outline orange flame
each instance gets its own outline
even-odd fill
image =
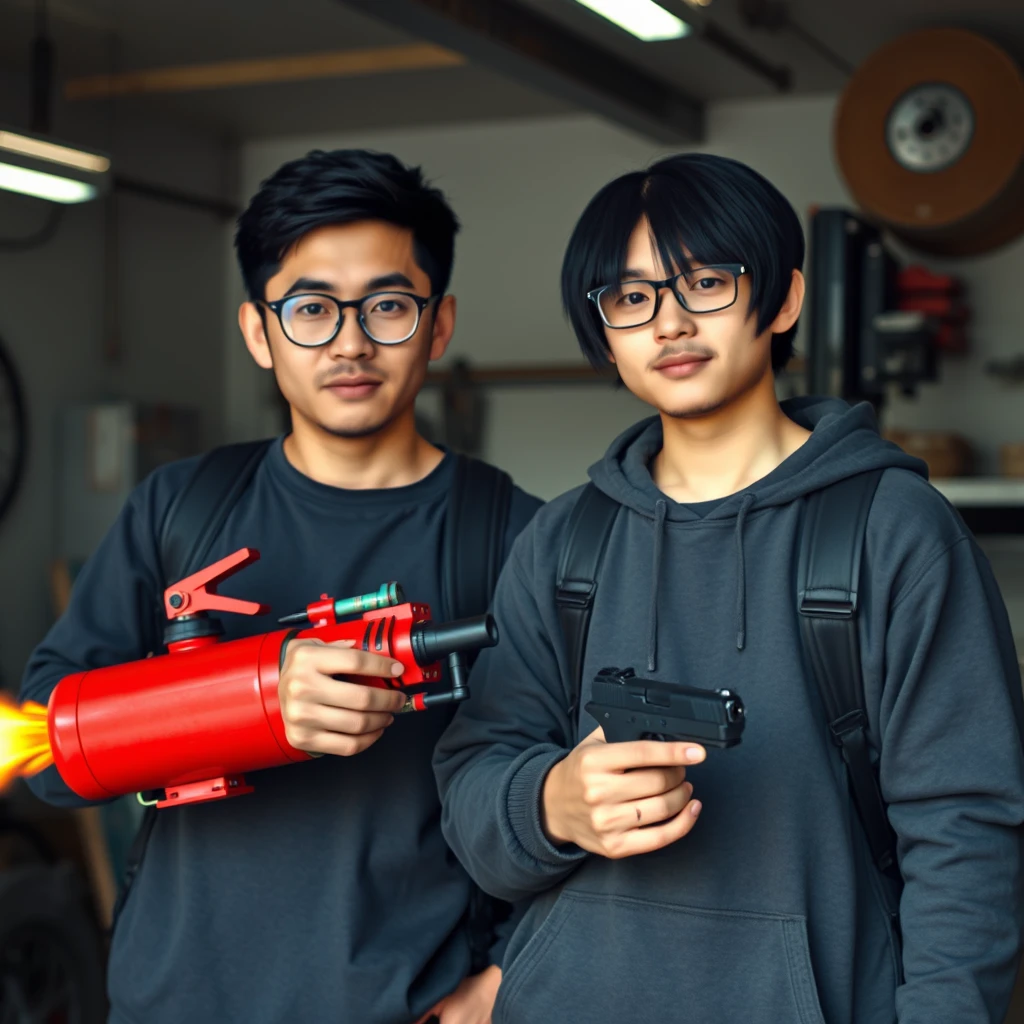
[[[54,762],[49,743],[46,707],[34,702],[27,702],[19,707],[9,698],[0,693],[0,792],[6,789],[14,778],[33,775],[41,771]]]

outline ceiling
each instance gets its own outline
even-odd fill
[[[347,7],[339,0],[48,0],[50,30],[56,46],[58,85],[81,76],[216,62],[401,45],[418,42],[412,35]],[[561,114],[578,108],[531,85],[470,61],[460,66],[298,82],[286,82],[76,101],[82,104],[116,104],[148,116],[171,118],[234,140],[354,129]],[[712,0],[703,11],[713,24],[769,64],[790,69],[794,94],[840,91],[847,76],[842,65],[855,65],[887,40],[914,28],[945,24],[973,28],[991,35],[1019,59],[1024,55],[1024,4],[1014,0],[865,0],[855,4],[794,0],[785,5],[800,32],[784,29],[774,32],[748,27],[740,13],[745,0]],[[656,44],[639,42],[571,0],[510,0],[548,18],[583,39],[698,101],[777,95],[777,86],[698,36]],[[9,73],[28,76],[35,0],[0,0],[0,65]],[[686,0],[661,0],[667,6],[685,9]],[[818,43],[834,53],[834,59],[819,52]]]

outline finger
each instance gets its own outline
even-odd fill
[[[666,794],[678,788],[685,782],[686,770],[683,766],[669,766],[665,767],[640,769],[628,772],[598,775],[595,779],[587,781],[587,803],[626,803]]]
[[[396,659],[376,653],[333,644],[305,644],[290,652],[290,666],[297,672],[313,670],[328,675],[363,676],[390,678],[402,675],[405,669],[402,663]]]
[[[670,792],[624,805],[622,817],[625,829],[631,829],[648,827],[675,817],[692,798],[693,784],[685,783]]]
[[[322,754],[329,754],[337,756],[353,756],[365,750],[380,738],[384,730],[359,736],[350,736],[329,732],[317,732],[312,734],[299,749],[305,750]]]
[[[369,686],[362,682],[345,680],[327,676],[320,676],[316,681],[317,688],[322,694],[322,698],[316,702],[332,707],[352,711],[396,714],[404,705],[407,698],[403,691]]]
[[[398,712],[405,703],[406,697],[402,691],[370,686],[363,682],[340,680],[328,675],[311,671],[289,678],[285,686],[286,705],[298,704],[319,705],[330,708],[338,708],[351,711],[393,714]],[[285,711],[286,716],[291,714],[286,706]]]
[[[486,1013],[472,1000],[459,1000],[453,996],[448,998],[442,1005],[437,1016],[440,1024],[490,1024],[491,1019],[490,1015]]]
[[[591,823],[595,833],[605,837],[658,823],[676,815],[692,796],[693,788],[690,783],[686,783],[669,793],[646,799],[596,807],[591,813]]]
[[[318,637],[307,637],[309,638],[295,639],[289,642],[288,653],[304,647],[324,647],[331,646],[339,648],[351,648],[355,647],[357,642],[353,640],[341,639],[333,641],[329,643]]]
[[[289,707],[286,717],[288,724],[300,730],[329,732],[352,735],[359,735],[383,730],[394,721],[393,715],[386,712],[365,712],[304,702],[298,702]]]
[[[696,744],[685,742],[667,742],[648,740],[639,740],[606,745],[601,751],[593,753],[593,766],[609,771],[623,771],[635,768],[695,764],[703,761],[707,755],[704,748]]]
[[[702,809],[701,802],[691,799],[677,815],[665,822],[646,828],[635,828],[616,837],[606,855],[613,859],[637,855],[654,851],[670,845],[687,835],[695,825]]]

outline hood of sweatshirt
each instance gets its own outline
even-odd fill
[[[928,478],[926,465],[880,437],[873,409],[866,402],[852,407],[839,399],[813,397],[791,399],[781,404],[784,412],[795,422],[812,432],[807,441],[775,470],[751,486],[724,499],[704,517],[688,505],[675,502],[658,489],[651,476],[650,461],[663,447],[662,421],[656,415],[633,425],[613,442],[602,460],[590,467],[589,474],[595,485],[626,508],[654,522],[654,543],[651,550],[653,581],[648,601],[646,670],[657,670],[657,616],[665,522],[734,522],[736,571],[735,610],[735,640],[738,651],[746,646],[746,563],[743,528],[751,511],[786,505],[814,491],[851,476],[876,469],[901,466]]]

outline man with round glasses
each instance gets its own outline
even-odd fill
[[[416,715],[399,715],[403,693],[361,685],[361,677],[393,677],[396,663],[372,651],[312,640],[291,642],[281,669],[279,695],[289,743],[320,757],[247,776],[255,791],[239,798],[160,810],[113,933],[109,968],[110,1024],[349,1022],[356,1024],[413,1024],[436,1014],[442,1024],[487,1024],[498,983],[504,938],[490,927],[486,904],[444,842],[430,756],[453,711],[447,704]],[[413,407],[431,361],[444,354],[455,327],[456,303],[448,293],[458,221],[442,194],[391,155],[354,151],[315,152],[283,166],[263,183],[238,222],[236,249],[248,297],[238,315],[245,344],[259,366],[271,372],[291,411],[291,430],[271,442],[212,542],[206,565],[244,546],[259,549],[261,559],[219,586],[223,594],[269,603],[276,616],[301,609],[324,592],[338,597],[368,593],[391,578],[442,618],[451,553],[443,542],[457,492],[465,510],[467,464],[419,435]],[[197,460],[163,466],[139,487],[76,583],[69,609],[37,649],[26,671],[21,696],[45,702],[59,679],[70,672],[140,658],[160,647],[161,533],[177,495],[185,493]],[[499,493],[510,496],[492,520],[475,507],[457,519],[501,560],[540,502],[509,485]],[[51,769],[29,783],[42,798],[65,805],[80,803]],[[265,619],[223,616],[227,640],[273,628]],[[477,564],[466,558],[452,576],[463,585]],[[481,582],[497,575],[495,565],[479,564]],[[476,480],[497,473],[476,463]]]
[[[1023,701],[1008,616],[987,560],[953,508],[927,483],[927,467],[880,438],[871,408],[822,397],[777,401],[774,374],[788,362],[804,296],[802,228],[790,204],[769,182],[742,163],[690,153],[618,178],[596,194],[575,228],[563,261],[563,298],[582,350],[597,365],[613,363],[626,387],[657,412],[620,435],[590,472],[591,483],[547,503],[519,538],[495,594],[503,642],[480,658],[471,674],[474,702],[457,713],[435,756],[447,838],[482,888],[530,904],[507,949],[494,1023],[630,1021],[768,1024],[1002,1024],[1022,951]],[[726,750],[659,740],[676,716],[700,720],[686,732],[715,739],[713,704],[668,695],[659,682],[733,692],[745,705],[742,741]],[[837,708],[822,683],[826,655],[829,679],[851,682],[858,703]],[[630,739],[607,743],[602,725],[618,713]],[[594,679],[608,666],[636,671],[618,687]],[[864,509],[855,548],[842,529]]]

